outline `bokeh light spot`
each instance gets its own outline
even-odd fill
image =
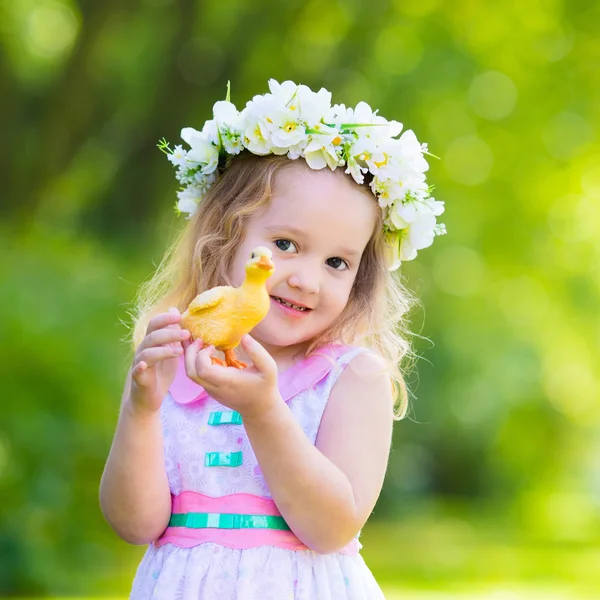
[[[428,15],[436,9],[440,3],[440,0],[396,0],[395,5],[396,10],[406,15],[416,17],[422,17]]]
[[[550,371],[547,375],[544,382],[547,395],[555,408],[575,421],[588,418],[591,410],[595,408],[598,389],[598,382],[587,364],[582,361],[567,362]]]
[[[451,178],[458,183],[469,186],[477,185],[482,183],[489,177],[494,161],[492,152],[489,146],[481,139],[475,135],[470,135],[454,140],[447,148],[443,158],[446,169]]]
[[[427,117],[430,130],[432,134],[436,138],[437,144],[448,144],[458,138],[476,133],[476,128],[475,123],[465,102],[461,100],[447,100],[449,101],[436,103]]]
[[[549,63],[555,62],[565,57],[572,50],[575,36],[571,28],[566,25],[566,29],[557,23],[547,25],[546,29],[533,38],[531,42],[531,49],[533,56],[544,62]]]
[[[517,89],[511,78],[504,74],[497,71],[487,71],[474,79],[470,87],[468,94],[469,101],[475,113],[480,116],[490,120],[499,120],[509,115],[514,109],[517,99]]]
[[[553,157],[559,160],[569,160],[578,154],[582,148],[594,138],[593,134],[589,124],[583,116],[573,112],[565,111],[556,115],[549,120],[542,131],[542,139],[549,154]]]
[[[473,295],[480,291],[485,278],[486,268],[478,252],[460,245],[446,248],[436,256],[433,272],[435,280],[440,289],[449,294],[460,297]]]
[[[498,297],[500,307],[509,322],[518,329],[545,318],[549,309],[550,302],[544,286],[537,280],[529,276],[522,276],[512,279],[506,280],[502,286]]]
[[[581,185],[586,194],[600,198],[600,155],[596,155],[593,159],[583,173],[581,179]]]
[[[375,60],[382,70],[393,75],[399,75],[408,73],[414,69],[420,62],[423,50],[421,42],[416,33],[405,27],[396,26],[383,30],[375,42],[374,55]]]
[[[78,21],[71,8],[64,4],[57,2],[44,2],[31,11],[27,24],[27,38],[34,53],[52,58],[60,56],[71,48],[76,38],[78,30]]]

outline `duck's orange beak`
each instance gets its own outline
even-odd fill
[[[258,267],[264,270],[270,270],[274,268],[274,264],[273,264],[272,260],[265,256],[261,256],[257,264]]]

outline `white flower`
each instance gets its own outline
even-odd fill
[[[413,260],[417,255],[417,251],[410,243],[406,235],[401,238],[399,260],[400,262]]]
[[[226,101],[216,102],[213,108],[214,120],[216,125],[218,140],[228,154],[235,155],[239,153],[243,148],[242,140],[243,128],[242,118],[240,114],[232,103]]]
[[[191,128],[184,128],[181,132],[181,136],[191,147],[187,154],[188,160],[198,163],[201,167],[202,174],[209,174],[214,172],[218,164],[218,159],[219,155],[218,148],[213,142],[209,140],[206,132],[199,132]]]
[[[397,269],[401,265],[400,250],[400,234],[397,232],[387,232],[384,238],[385,242],[384,251],[384,258],[388,269],[392,271]]]
[[[397,230],[400,230],[406,228],[416,220],[417,210],[416,206],[414,202],[407,203],[397,202],[390,211],[388,218]]]
[[[435,236],[435,217],[428,212],[422,214],[420,218],[408,228],[408,241],[415,250],[419,250],[431,246]]]
[[[173,150],[173,152],[167,155],[168,160],[175,166],[181,168],[187,167],[187,154],[181,145],[176,145]]]
[[[222,134],[222,140],[223,146],[227,154],[236,155],[240,153],[243,148],[242,138],[240,134],[235,134],[228,132],[224,133],[226,134]]]
[[[219,130],[228,129],[240,129],[240,114],[231,102],[224,101],[220,101],[214,104],[213,111],[214,119],[219,129]]]
[[[190,186],[184,190],[177,193],[178,199],[177,208],[180,212],[189,214],[190,216],[196,212],[198,205],[198,203],[202,195],[202,191],[198,188]]]
[[[388,216],[390,221],[396,229],[402,231],[401,260],[412,260],[416,255],[416,251],[430,246],[433,242],[436,232],[436,222],[435,215],[425,203],[417,202],[411,202],[407,203],[398,203],[391,209]]]
[[[321,122],[330,109],[331,103],[331,93],[324,88],[315,93],[307,87],[302,85],[298,88],[297,98],[302,120],[312,128]]]
[[[379,205],[383,208],[390,206],[395,202],[400,200],[405,197],[406,193],[402,183],[396,179],[392,178],[386,179],[381,179],[377,177],[374,177],[371,183],[371,189],[377,196]]]
[[[292,110],[288,108],[280,108],[273,111],[271,115],[266,118],[268,128],[273,146],[283,149],[292,146],[301,142],[306,138],[306,128],[300,117],[299,111]]]
[[[209,189],[216,180],[216,173],[211,173],[205,176],[202,172],[198,172],[193,175],[193,186],[199,188],[203,195]]]
[[[402,130],[402,124],[396,121],[388,121],[384,118],[376,114],[366,102],[359,102],[355,109],[347,108],[343,105],[336,105],[332,107],[327,116],[327,123],[346,124],[359,124],[363,126],[354,129],[360,137],[372,138],[375,140],[383,140],[397,136]],[[373,124],[373,127],[363,127],[368,124]]]
[[[220,145],[220,140],[219,131],[215,119],[206,121],[200,134],[203,140],[210,142],[218,148]]]
[[[364,177],[363,172],[367,172],[367,168],[361,168],[361,167],[353,156],[347,156],[347,167],[344,173],[351,174],[353,178],[357,183],[362,184],[364,181]]]
[[[406,130],[401,136],[395,146],[395,155],[401,164],[410,163],[413,169],[419,173],[423,173],[428,170],[429,166],[422,154],[422,148],[415,135],[412,130]]]
[[[299,86],[293,82],[288,80],[280,83],[273,79],[270,79],[268,83],[270,92],[271,92],[272,96],[279,105],[285,105],[290,101],[296,92]]]
[[[191,145],[191,141],[193,137],[201,136],[201,132],[200,132],[195,129],[190,127],[187,127],[182,129],[180,134],[182,139],[189,145]],[[208,122],[204,124],[206,128]]]
[[[340,125],[344,123],[349,123],[352,119],[353,113],[352,109],[346,107],[342,104],[337,104],[332,106],[324,117],[324,121],[329,124]]]
[[[311,128],[315,133],[310,133],[310,140],[304,151],[304,157],[309,166],[314,169],[321,169],[327,166],[332,170],[344,164],[343,160],[341,157],[343,137],[337,128],[318,123]]]
[[[242,143],[252,154],[263,155],[269,154],[271,146],[269,139],[269,132],[266,120],[260,115],[260,110],[263,98],[259,102],[250,101],[242,112],[240,118],[242,129]]]
[[[445,203],[442,201],[438,201],[431,197],[424,200],[424,203],[435,216],[438,216],[444,213],[445,207]]]
[[[308,137],[304,137],[300,142],[291,146],[287,149],[287,154],[290,159],[294,160],[304,155],[305,153],[305,149],[307,145],[308,141]]]
[[[374,174],[378,174],[379,168],[385,166],[388,162],[389,158],[378,146],[375,140],[367,137],[359,137],[351,147],[348,153],[363,167],[364,167]]]

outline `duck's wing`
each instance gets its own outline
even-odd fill
[[[226,286],[218,286],[205,291],[194,298],[188,308],[189,314],[197,314],[205,309],[213,307],[222,302],[227,295],[229,291],[233,291],[233,288]]]

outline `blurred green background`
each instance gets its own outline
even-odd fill
[[[155,146],[161,136],[178,143],[181,126],[200,127],[232,81],[232,100],[240,109],[253,94],[266,92],[269,77],[331,89],[334,102],[353,105],[362,99],[415,132],[441,160],[431,160],[429,178],[446,207],[447,234],[402,270],[423,303],[412,317],[420,359],[409,381],[414,396],[410,418],[397,424],[387,480],[379,502],[363,534],[363,556],[391,598],[600,598],[600,148],[598,141],[600,94],[600,3],[591,1],[532,0],[527,2],[414,0],[358,2],[200,0],[0,0],[1,223],[0,228],[0,360],[4,400],[0,428],[0,597],[125,597],[144,548],[129,546],[109,530],[98,509],[98,486],[113,434],[130,352],[125,343],[131,302],[140,283],[149,276],[181,223],[173,213],[176,185],[171,166]]]

